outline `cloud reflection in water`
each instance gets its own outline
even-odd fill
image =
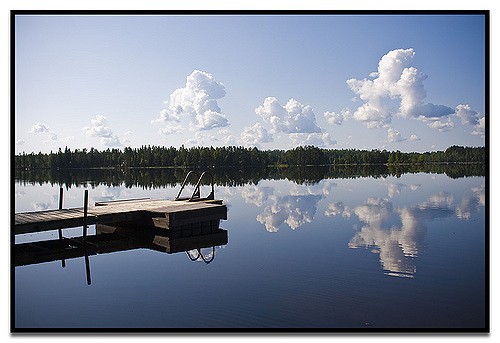
[[[330,180],[325,180],[316,185],[309,186],[297,185],[295,184],[288,190],[288,194],[282,195],[275,191],[274,187],[264,186],[245,186],[241,194],[246,203],[254,204],[258,207],[263,207],[265,203],[270,202],[272,203],[265,207],[263,212],[256,216],[257,221],[263,224],[268,232],[276,232],[285,224],[294,230],[307,223],[311,223],[316,213],[318,202],[331,192],[332,188],[336,186],[336,183]]]
[[[394,208],[392,202],[386,199],[376,198],[368,198],[365,203],[352,209],[340,202],[330,204],[325,212],[326,216],[334,216],[341,215],[347,218],[354,214],[358,219],[366,224],[354,236],[348,244],[349,248],[362,248],[369,249],[374,253],[378,253],[382,267],[387,275],[412,278],[417,271],[413,259],[419,256],[426,248],[424,240],[427,229],[423,221],[449,217],[455,215],[461,219],[469,219],[472,212],[478,211],[480,206],[485,206],[484,185],[480,187],[472,189],[473,195],[463,198],[459,206],[455,206],[455,197],[452,193],[443,192],[430,196],[427,201],[420,204]],[[401,226],[393,226],[389,224],[397,216]]]

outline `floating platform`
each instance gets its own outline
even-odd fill
[[[199,234],[210,233],[218,229],[219,221],[227,219],[227,207],[222,204],[222,200],[205,200],[193,202],[159,199],[155,200],[144,198],[104,202],[97,202],[93,207],[89,207],[86,212],[84,208],[74,208],[31,212],[15,213],[14,224],[15,235],[96,224],[114,224],[119,223],[123,226],[152,227],[160,228],[167,231],[172,238],[195,236]]]
[[[93,207],[88,207],[88,189],[84,193],[84,207],[62,209],[63,187],[60,188],[59,209],[33,212],[14,213],[12,229],[15,235],[54,230],[58,229],[59,239],[14,244],[14,263],[16,267],[60,260],[64,269],[66,260],[84,256],[86,269],[87,283],[91,284],[89,256],[94,255],[136,249],[149,249],[170,254],[185,251],[191,261],[203,260],[207,264],[212,262],[215,256],[215,247],[228,244],[228,231],[219,228],[220,220],[227,220],[227,207],[219,200],[214,200],[214,186],[212,174],[205,172],[201,173],[191,197],[179,198],[190,175],[199,176],[196,172],[191,171],[187,175],[175,200],[141,198],[110,201],[106,202],[96,202]],[[211,193],[205,198],[200,198],[200,184],[205,174],[211,178]],[[80,227],[84,228],[81,237],[63,237],[62,228]],[[96,224],[96,235],[87,236],[88,226]],[[204,255],[200,249],[212,247],[212,254]],[[195,250],[195,257],[190,253]]]

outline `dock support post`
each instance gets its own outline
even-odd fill
[[[63,209],[62,208],[63,200],[63,188],[61,187],[60,186],[59,203],[59,210]],[[62,239],[62,229],[58,229],[59,239]]]
[[[61,210],[63,205],[63,187],[60,187],[59,198],[59,210]],[[62,229],[59,228],[58,231],[59,240],[62,240],[63,236],[62,233]],[[61,263],[63,268],[65,268],[65,260],[63,259],[62,258]]]
[[[59,210],[63,209],[62,208],[63,202],[63,187],[60,187],[59,202]]]
[[[87,283],[89,285],[91,285],[91,279],[90,264],[89,257],[88,255],[86,246],[84,247],[85,251],[85,258],[84,256],[85,262],[86,273]]]
[[[86,273],[87,283],[89,285],[91,285],[90,264],[89,257],[87,251],[87,223],[88,201],[88,190],[85,190],[84,195],[84,213],[83,234],[84,253],[85,257],[84,256],[85,263]]]
[[[88,202],[88,190],[85,190],[84,197],[84,214],[83,233],[83,237],[84,241],[86,241],[87,233],[87,220]]]

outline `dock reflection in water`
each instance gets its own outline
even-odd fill
[[[106,254],[137,249],[148,249],[169,254],[185,252],[191,261],[203,261],[207,264],[213,261],[215,257],[216,247],[226,245],[228,241],[227,230],[219,228],[219,221],[208,223],[204,222],[196,223],[200,230],[188,233],[184,230],[182,236],[174,234],[168,230],[148,226],[140,227],[132,226],[126,223],[96,224],[96,234],[85,237],[60,238],[55,240],[47,240],[16,244],[14,248],[14,259],[16,267],[49,262],[60,260],[64,269],[66,260],[84,257],[85,260],[87,283],[91,285],[90,263],[89,256],[100,254]],[[206,248],[211,249],[207,252],[201,251]]]

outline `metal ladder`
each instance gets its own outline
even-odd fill
[[[204,171],[198,179],[191,197],[185,197],[181,198],[180,196],[191,174],[198,178],[198,173],[194,171],[189,171],[184,180],[179,191],[179,192],[174,200],[177,201],[187,201],[191,202],[191,201],[214,200],[214,183],[213,176],[209,171]],[[209,175],[211,182],[211,193],[207,197],[203,198],[200,197],[200,188],[201,182],[205,175]]]

